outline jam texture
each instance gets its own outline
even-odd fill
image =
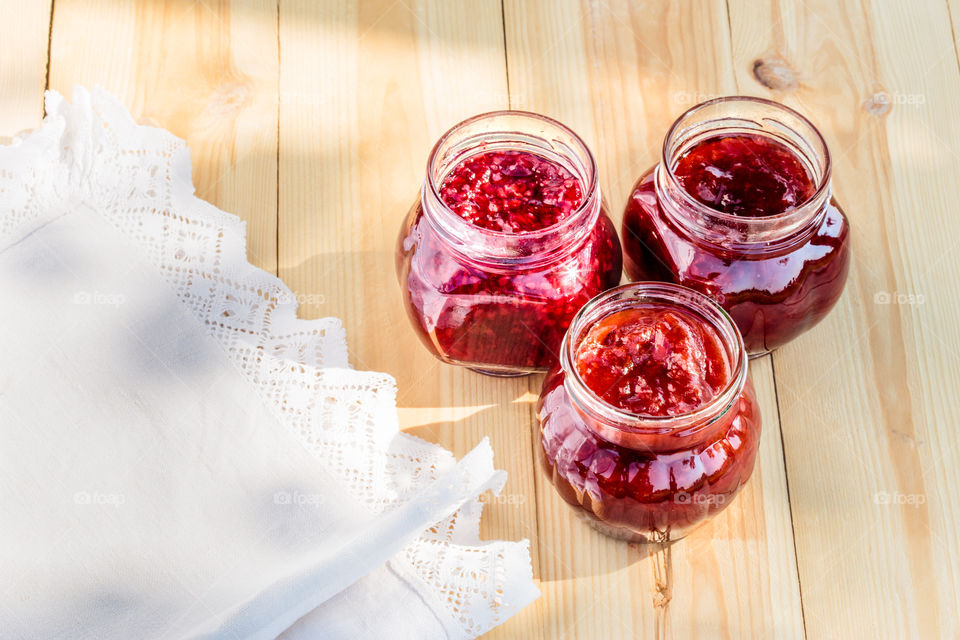
[[[827,315],[842,293],[849,267],[849,224],[836,202],[832,198],[810,228],[785,241],[751,250],[719,246],[696,237],[664,214],[655,185],[655,167],[639,178],[626,205],[622,226],[625,270],[632,281],[657,280],[677,283],[704,293],[718,302],[732,317],[743,335],[746,348],[750,354],[760,354],[776,349],[812,327]]]
[[[703,437],[655,436],[646,447],[644,443],[629,447],[619,446],[599,436],[573,404],[564,384],[565,372],[556,367],[547,375],[539,401],[540,445],[538,452],[541,466],[564,500],[576,508],[587,521],[604,533],[627,540],[645,542],[677,539],[728,505],[752,473],[761,431],[760,415],[749,379],[733,405],[707,431]]]
[[[563,336],[574,315],[591,298],[619,283],[622,270],[622,253],[615,227],[603,209],[593,226],[580,241],[565,247],[562,255],[544,264],[492,264],[470,259],[452,251],[425,217],[421,204],[417,201],[400,233],[397,257],[398,272],[405,304],[414,326],[423,343],[440,359],[493,373],[520,373],[546,369],[556,361]]]
[[[553,225],[570,216],[579,206],[583,200],[580,181],[563,166],[540,155],[524,151],[507,150],[486,152],[468,157],[453,168],[444,178],[440,188],[440,199],[452,210],[469,222],[481,228],[508,233],[520,233],[540,230]]]
[[[816,190],[814,182],[798,157],[784,145],[767,136],[751,134],[739,134],[709,138],[697,144],[679,159],[673,173],[684,190],[701,203],[723,213],[749,217],[761,217],[780,214],[799,206],[811,198]]]
[[[576,369],[586,386],[607,403],[635,414],[650,416],[668,416],[691,412],[708,403],[719,394],[730,380],[728,359],[719,335],[706,324],[683,310],[657,307],[651,305],[620,310],[602,318],[590,328],[578,346],[576,354]]]

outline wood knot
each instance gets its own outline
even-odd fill
[[[240,112],[251,100],[253,96],[253,89],[250,82],[239,81],[241,82],[230,82],[222,84],[213,91],[207,104],[205,111],[207,115],[220,118],[229,118]]]
[[[672,570],[672,554],[668,543],[658,543],[651,546],[649,550],[649,559],[652,571],[653,587],[653,604],[655,608],[662,609],[668,606],[672,598],[673,575]]]
[[[881,117],[887,114],[891,109],[893,101],[891,95],[885,91],[880,90],[874,93],[863,102],[863,109],[868,113],[875,116]]]
[[[666,609],[670,603],[672,596],[669,590],[657,590],[652,597],[652,604],[655,609]]]
[[[773,56],[755,60],[753,64],[753,73],[756,79],[764,86],[774,91],[781,92],[791,92],[797,90],[799,85],[796,72],[781,58]]]

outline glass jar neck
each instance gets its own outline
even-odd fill
[[[582,140],[568,128],[558,122],[537,114],[518,111],[500,111],[480,115],[458,124],[441,137],[430,154],[421,195],[424,216],[441,240],[460,256],[470,261],[502,267],[521,265],[526,268],[555,262],[570,254],[572,249],[589,236],[600,214],[601,202],[594,158]],[[553,225],[534,231],[511,233],[486,229],[468,222],[444,203],[440,195],[440,187],[448,173],[464,160],[479,153],[492,151],[524,151],[538,155],[563,167],[580,181],[583,200],[573,213]]]
[[[748,360],[741,335],[730,316],[718,305],[705,295],[682,286],[666,283],[634,283],[613,288],[589,301],[573,319],[561,347],[561,367],[564,372],[564,386],[575,408],[589,428],[606,440],[623,447],[644,451],[659,452],[688,448],[715,440],[729,425],[723,418],[731,414],[746,384]],[[575,364],[580,343],[595,323],[612,313],[633,307],[650,304],[670,308],[679,308],[706,322],[720,336],[730,367],[730,377],[725,387],[709,402],[692,412],[671,416],[646,416],[626,411],[604,401],[583,381]]]
[[[668,132],[663,144],[661,160],[655,171],[655,187],[659,203],[665,215],[694,238],[725,248],[746,251],[762,251],[780,248],[803,240],[818,227],[826,211],[826,206],[832,196],[830,155],[822,135],[806,118],[786,106],[764,99],[748,97],[726,97],[709,101],[696,106],[680,116]],[[699,202],[682,187],[675,173],[678,161],[699,143],[711,138],[739,134],[765,135],[787,147],[801,162],[813,181],[816,189],[813,196],[801,205],[775,215],[751,217],[724,213]]]

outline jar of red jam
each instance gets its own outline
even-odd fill
[[[623,266],[619,240],[601,198],[594,159],[584,142],[564,125],[540,115],[512,110],[482,114],[456,125],[439,140],[430,155],[421,194],[401,228],[397,257],[397,268],[406,307],[423,344],[442,360],[494,375],[520,375],[547,368],[557,357],[560,343],[573,315],[593,296],[619,283]]]
[[[822,135],[805,117],[783,105],[759,98],[729,97],[705,102],[684,113],[670,128],[663,145],[661,162],[640,177],[627,203],[622,226],[626,271],[631,280],[661,280],[675,282],[702,292],[718,301],[736,321],[751,356],[766,353],[788,342],[820,321],[838,301],[846,281],[850,258],[849,223],[832,195],[830,155]]]
[[[753,471],[761,429],[760,414],[747,373],[748,359],[741,336],[729,315],[716,303],[698,292],[670,283],[643,283],[620,286],[596,297],[577,314],[564,338],[559,364],[548,373],[538,402],[541,465],[563,498],[597,529],[611,536],[638,542],[660,542],[676,539],[727,506]]]

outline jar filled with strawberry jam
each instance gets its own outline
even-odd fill
[[[751,356],[766,353],[786,343],[819,322],[837,302],[846,281],[850,259],[849,224],[832,194],[830,155],[822,135],[804,116],[780,104],[757,98],[731,97],[704,102],[683,114],[670,129],[664,141],[660,163],[640,177],[628,201],[622,224],[626,271],[631,280],[668,280],[701,291],[719,302],[735,320]]]
[[[748,359],[741,336],[729,315],[716,303],[698,292],[670,283],[644,283],[620,286],[596,297],[577,314],[564,338],[559,364],[548,373],[538,402],[541,465],[565,501],[602,533],[630,541],[661,542],[676,539],[727,506],[752,473],[761,431],[760,414],[747,373]]]
[[[581,139],[564,125],[545,117],[527,112],[503,111],[480,115],[458,124],[441,138],[431,153],[421,194],[401,228],[397,257],[397,268],[406,309],[421,340],[439,359],[494,375],[519,375],[545,369],[556,360],[563,335],[576,312],[595,295],[619,283],[623,264],[619,240],[601,199],[593,156]]]

